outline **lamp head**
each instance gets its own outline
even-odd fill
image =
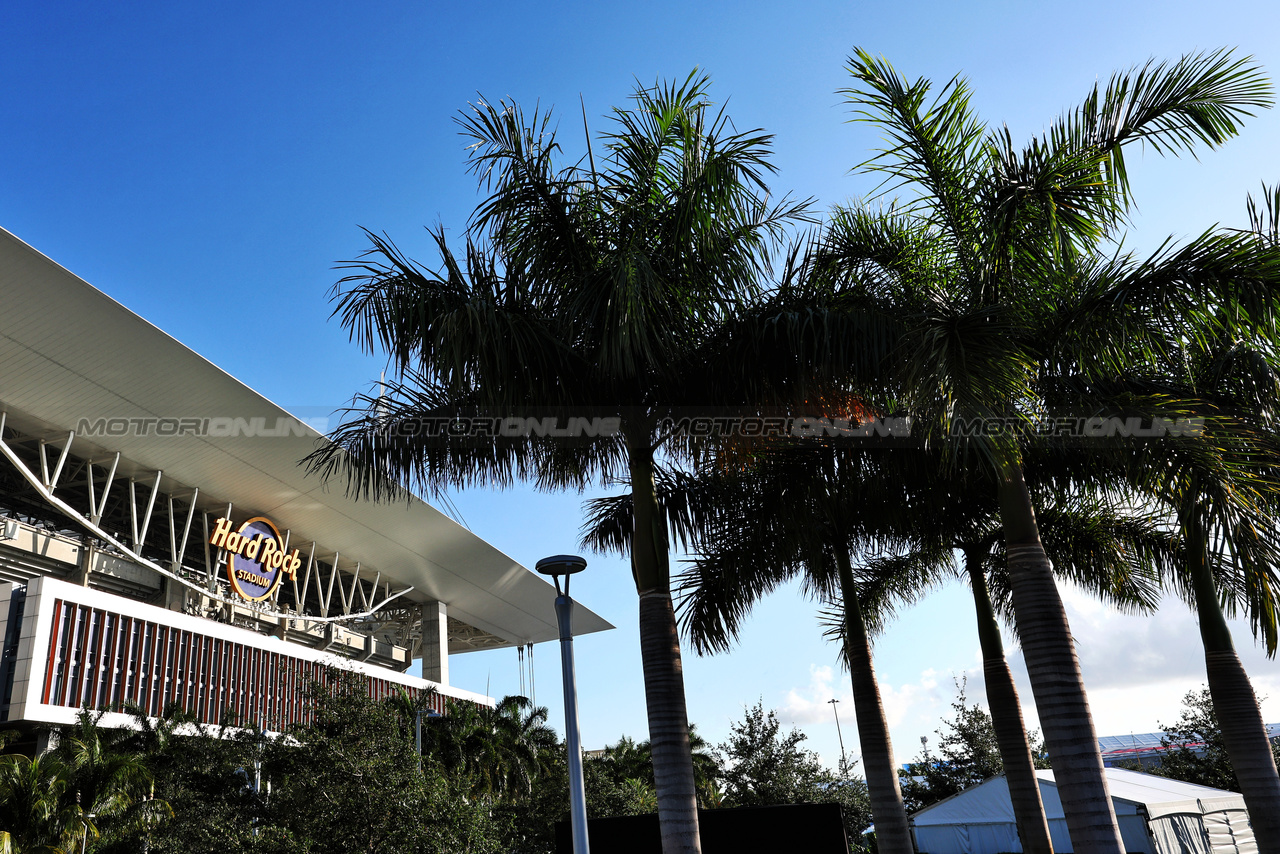
[[[573,555],[557,555],[540,559],[535,566],[536,571],[541,574],[554,576],[575,574],[585,569],[588,564],[584,558]]]
[[[541,574],[552,576],[558,596],[568,597],[569,576],[585,569],[587,564],[584,558],[573,555],[555,555],[538,560],[534,568]],[[565,576],[563,590],[561,589],[560,576]]]

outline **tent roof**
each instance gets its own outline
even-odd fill
[[[135,469],[164,472],[162,491],[179,484],[200,489],[200,505],[215,509],[231,502],[242,512],[271,517],[281,529],[291,529],[293,542],[317,541],[321,547],[340,551],[344,561],[358,562],[396,586],[413,586],[412,601],[439,600],[448,604],[449,615],[496,637],[496,646],[553,640],[559,636],[554,608],[555,590],[546,581],[418,498],[380,505],[347,497],[341,485],[328,486],[298,465],[324,438],[308,427],[302,435],[245,437],[124,435],[96,441],[76,436],[73,454],[122,454],[119,476],[129,477]],[[0,407],[8,412],[8,424],[30,433],[64,436],[85,418],[261,418],[270,426],[290,414],[153,325],[0,228],[0,285],[5,301],[0,317]],[[579,604],[574,615],[575,635],[611,628],[610,623]]]
[[[1180,813],[1204,814],[1224,809],[1244,809],[1243,796],[1237,793],[1119,768],[1106,768],[1107,783],[1113,800],[1121,800],[1143,806],[1150,817]],[[1038,771],[1037,776],[1055,786],[1052,771]]]
[[[1227,809],[1244,809],[1243,797],[1239,794],[1123,769],[1105,768],[1107,783],[1118,814],[1133,814],[1140,805],[1151,818],[1180,813],[1202,814]],[[957,824],[1001,824],[1014,822],[1007,783],[1003,776],[992,778],[940,802],[916,812],[911,818],[918,827]],[[1063,813],[1052,770],[1037,771],[1047,819],[1063,818]]]
[[[913,824],[920,827],[927,826],[961,824],[1006,824],[1015,822],[1006,778],[1002,775],[987,780],[916,812],[911,816]],[[1045,787],[1042,781],[1042,794]]]

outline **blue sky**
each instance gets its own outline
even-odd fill
[[[1280,75],[1279,14],[1271,3],[813,2],[791,9],[767,3],[270,3],[51,3],[10,0],[0,34],[0,224],[267,396],[302,415],[328,414],[377,377],[381,362],[361,356],[329,316],[333,266],[365,248],[358,226],[387,232],[413,256],[431,259],[424,227],[441,223],[458,236],[479,198],[453,118],[479,96],[556,108],[566,138],[580,139],[580,99],[593,126],[636,85],[705,69],[739,129],[762,127],[776,135],[774,192],[815,198],[818,211],[869,191],[874,183],[848,172],[878,142],[873,128],[853,124],[837,90],[849,84],[843,63],[854,45],[885,55],[906,74],[942,81],[962,72],[975,88],[974,104],[989,123],[1008,123],[1016,139],[1038,131],[1114,69],[1226,45],[1255,56],[1273,77]],[[803,729],[828,762],[839,756],[828,698],[839,697],[846,744],[857,754],[848,684],[815,624],[813,606],[786,589],[761,604],[737,652],[713,658],[685,657],[690,716],[713,742],[757,699]],[[1066,591],[1100,733],[1144,732],[1176,717],[1180,695],[1204,681],[1194,622],[1176,602],[1152,619],[1118,617]],[[1139,209],[1128,244],[1140,250],[1214,226],[1243,224],[1245,194],[1279,178],[1280,112],[1251,119],[1241,137],[1197,160],[1137,156],[1131,162]],[[981,696],[980,668],[967,591],[956,582],[905,613],[877,643],[877,659],[899,760],[912,757],[947,708],[953,676],[970,675],[970,696]],[[620,627],[579,641],[580,702],[586,746],[645,734],[634,589],[623,560],[591,555],[591,568],[574,583],[575,596]],[[453,495],[468,526],[528,566],[544,555],[577,549],[580,497],[518,490]],[[454,684],[499,695],[519,688],[515,652],[453,657]],[[1242,630],[1238,639],[1272,720],[1280,720],[1280,678]],[[557,649],[537,649],[537,696],[560,726]],[[258,318],[256,335],[229,337],[225,320],[242,314]]]

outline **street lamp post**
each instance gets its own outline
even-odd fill
[[[576,691],[571,620],[573,603],[569,596],[569,577],[586,568],[586,559],[571,555],[555,555],[538,561],[535,568],[539,573],[552,576],[557,592],[555,603],[561,645],[562,673],[564,687],[565,721],[569,769],[570,813],[574,854],[589,854],[583,773]],[[560,576],[565,576],[562,591]]]
[[[429,718],[441,717],[439,713],[430,709],[417,709],[414,713],[415,735],[415,749],[417,754],[418,766],[420,772],[423,768],[422,718],[425,716]]]
[[[422,753],[422,716],[425,710],[421,709],[417,709],[414,714],[415,726],[415,750],[417,758],[418,770],[421,772],[423,768]]]
[[[91,820],[97,818],[96,814],[91,813],[81,814],[82,828],[82,838],[80,850],[82,852],[86,851],[87,841],[87,833]],[[77,798],[79,797],[77,792]]]
[[[833,707],[833,712],[837,726],[838,737],[841,749],[841,772],[842,776],[846,772],[847,764],[846,756],[838,714],[837,706],[838,700],[834,698],[828,701]]]

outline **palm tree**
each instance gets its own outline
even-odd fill
[[[961,552],[974,594],[989,697],[1024,851],[1052,851],[1017,694],[1004,654],[986,573],[996,575],[995,600],[1009,612],[997,507],[983,496],[982,484],[940,478],[936,455],[882,451],[852,460],[815,451],[793,448],[789,454],[757,454],[717,462],[701,477],[664,473],[659,494],[671,528],[704,555],[683,578],[686,627],[699,651],[725,649],[756,597],[801,570],[812,590],[820,591],[832,571],[811,550],[831,541],[825,521],[833,514],[845,514],[844,529],[857,532],[862,556],[852,588],[843,588],[832,610],[836,626],[831,634],[855,654],[851,676],[874,680],[867,642],[857,636],[849,644],[848,624],[875,635],[900,601],[910,602],[925,592],[912,586],[916,579],[926,584],[955,573],[953,554]],[[1045,545],[1059,575],[1091,590],[1123,608],[1152,610],[1158,593],[1159,571],[1173,562],[1171,538],[1149,518],[1121,512],[1086,494],[1060,495],[1052,502],[1044,495],[1040,498],[1048,533]],[[877,775],[878,755],[892,756],[891,745],[865,749],[877,732],[878,702],[863,686],[861,712],[872,724],[859,726],[876,813],[878,844],[885,848],[894,838],[893,815],[902,809],[891,758]],[[600,550],[624,550],[630,505],[624,498],[595,500],[583,542]],[[856,589],[857,611],[850,621],[845,605],[848,589]],[[876,555],[895,546],[902,551],[892,558]]]
[[[90,835],[97,837],[97,830],[86,817],[83,810],[65,798],[68,787],[68,770],[54,756],[46,754],[32,758],[19,754],[0,755],[0,829],[0,851],[22,854],[74,854],[79,851],[82,837]]]
[[[1019,697],[1004,651],[1000,628],[987,584],[982,544],[973,544],[964,550],[964,561],[974,599],[979,641],[983,659],[983,676],[994,730],[1007,782],[1018,835],[1025,854],[1052,854],[1052,844],[1028,740]]]
[[[1176,446],[1143,448],[1134,457],[1135,468],[1157,474],[1135,477],[1153,499],[1162,502],[1175,517],[1185,542],[1185,559],[1173,575],[1175,586],[1195,611],[1204,648],[1209,689],[1222,730],[1224,742],[1251,816],[1261,850],[1280,850],[1280,779],[1255,693],[1235,648],[1224,616],[1243,610],[1272,657],[1280,640],[1280,547],[1274,535],[1280,523],[1280,483],[1275,475],[1280,448],[1275,418],[1280,401],[1280,375],[1273,344],[1244,338],[1221,321],[1230,309],[1226,307],[1213,315],[1200,339],[1183,342],[1167,379],[1181,394],[1198,397],[1217,447],[1186,452]]]
[[[620,780],[631,779],[643,779],[652,777],[652,757],[650,747],[647,742],[637,742],[624,734],[615,744],[606,746],[601,760],[610,767],[613,777]]]
[[[534,782],[545,773],[552,763],[561,741],[548,723],[548,708],[534,705],[526,697],[512,696],[503,698],[492,711],[485,712],[504,759],[502,764],[508,769],[502,790],[520,797],[526,797],[531,793]]]
[[[432,720],[430,726],[424,727],[423,754],[435,758],[446,771],[465,781],[474,795],[491,799],[528,797],[537,778],[552,764],[559,741],[554,732],[547,724],[547,708],[532,706],[527,698],[507,695],[491,708],[464,702],[449,702],[446,714]]]
[[[607,745],[599,761],[607,768],[615,781],[635,780],[648,787],[653,785],[654,776],[651,743],[647,740],[638,742],[624,735],[614,745]],[[690,724],[690,740],[699,808],[708,809],[719,805],[720,795],[717,784],[721,769],[707,742],[697,731],[696,724]]]
[[[849,61],[855,85],[845,92],[860,116],[886,132],[888,146],[863,165],[886,176],[883,193],[906,190],[906,200],[879,213],[856,207],[835,216],[828,262],[843,278],[849,312],[898,317],[896,358],[885,364],[884,378],[916,418],[926,441],[944,443],[957,465],[985,467],[995,475],[1016,623],[1073,843],[1079,850],[1122,852],[1074,644],[1044,548],[1024,473],[1022,430],[1049,413],[1043,403],[1055,378],[1102,382],[1153,356],[1175,330],[1192,332],[1202,306],[1245,282],[1274,282],[1274,259],[1244,239],[1212,234],[1139,263],[1124,255],[1103,256],[1097,249],[1123,223],[1130,199],[1123,152],[1134,141],[1171,153],[1220,144],[1235,134],[1248,109],[1270,105],[1270,89],[1256,67],[1221,50],[1119,74],[1020,151],[1006,130],[989,132],[970,109],[968,84],[956,77],[931,99],[929,80],[906,81],[888,63],[860,50]],[[1179,403],[1152,393],[1129,401],[1145,415],[1174,415]],[[1265,286],[1246,310],[1267,309]],[[1012,426],[1012,430],[987,430],[989,424]]]
[[[943,560],[943,547],[909,561],[878,558],[875,551],[918,541],[910,521],[918,515],[905,496],[918,494],[902,488],[900,471],[888,476],[901,451],[870,455],[830,448],[792,448],[790,453],[763,454],[731,446],[719,461],[711,462],[700,476],[664,471],[659,479],[660,506],[677,541],[700,554],[681,579],[683,623],[697,652],[704,654],[729,650],[753,602],[790,578],[800,576],[810,594],[833,603],[843,658],[850,670],[858,730],[879,851],[910,854],[914,849],[873,664],[870,638],[894,601],[912,601],[934,579]],[[630,496],[593,500],[582,542],[599,551],[626,551],[632,529]],[[855,567],[850,558],[851,550],[866,558]]]
[[[912,599],[929,579],[933,564],[924,562],[911,566],[872,557],[855,566],[850,555],[873,541],[877,547],[905,541],[907,524],[901,501],[884,500],[897,486],[878,496],[848,485],[873,482],[865,473],[877,463],[867,455],[829,450],[780,455],[736,471],[720,469],[717,476],[690,485],[692,490],[664,505],[677,530],[689,532],[701,554],[680,583],[686,595],[684,621],[695,648],[702,653],[728,650],[753,602],[791,577],[800,576],[811,593],[834,604],[842,620],[842,654],[850,670],[860,742],[880,851],[911,853],[913,848],[872,659],[870,636],[875,623],[861,608],[867,600],[890,601],[881,591],[892,587],[901,599]],[[625,548],[626,527],[617,520],[630,509],[625,503],[598,502],[585,541],[596,548]],[[707,515],[694,523],[683,510],[697,505]]]
[[[130,730],[109,730],[98,725],[103,713],[81,709],[75,725],[62,732],[54,754],[67,771],[66,798],[93,817],[96,830],[107,841],[148,833],[173,813],[165,801],[156,799],[153,776],[140,752],[132,747],[134,736]]]
[[[1152,612],[1158,600],[1160,572],[1173,562],[1176,546],[1155,519],[1118,511],[1093,496],[1076,495],[1047,505],[1042,497],[1037,503],[1046,552],[1058,576],[1091,590],[1094,594],[1124,610]],[[1000,528],[992,513],[985,529],[980,527],[952,543],[963,558],[963,571],[969,581],[974,601],[987,698],[1023,851],[1053,852],[1017,689],[1005,656],[997,613],[1012,615]],[[996,584],[987,583],[989,574]]]
[[[654,497],[654,461],[687,449],[661,429],[663,417],[681,406],[752,403],[756,389],[728,385],[719,369],[730,358],[721,338],[739,306],[756,298],[770,243],[803,215],[804,203],[770,203],[766,185],[770,137],[758,131],[732,133],[727,117],[710,109],[707,77],[695,73],[681,83],[637,90],[630,109],[614,109],[601,152],[588,143],[586,158],[568,167],[558,167],[559,144],[548,114],[526,115],[517,105],[480,103],[461,123],[471,140],[471,166],[490,194],[473,215],[465,260],[455,259],[441,229],[435,233],[442,269],[432,272],[408,260],[390,241],[370,234],[374,247],[337,286],[338,315],[363,350],[386,351],[400,379],[388,384],[388,395],[357,397],[357,417],[338,428],[330,445],[310,457],[313,470],[346,477],[352,492],[383,499],[397,495],[396,479],[429,492],[475,484],[505,485],[516,478],[534,480],[541,488],[581,488],[593,482],[626,482],[635,498],[635,535],[629,557],[639,599],[641,647],[664,852],[699,851],[695,793],[678,637],[671,597],[667,539]],[[496,419],[525,416],[612,417],[618,430],[580,441],[427,436],[420,428],[426,415],[464,412]]]
[[[1256,289],[1274,288],[1277,243],[1269,216],[1273,201],[1264,185],[1264,208],[1250,200],[1251,237],[1260,238],[1262,252],[1254,254],[1260,275],[1228,278],[1193,325],[1173,325],[1157,355],[1131,366],[1129,376],[1096,383],[1086,391],[1097,400],[1111,400],[1097,411],[1120,411],[1137,394],[1150,394],[1153,389],[1199,416],[1204,434],[1201,441],[1117,442],[1123,453],[1110,464],[1127,479],[1131,489],[1164,508],[1181,538],[1179,560],[1164,571],[1170,585],[1196,612],[1212,695],[1234,761],[1243,769],[1238,779],[1263,847],[1280,838],[1280,780],[1256,698],[1233,643],[1224,617],[1243,611],[1271,656],[1280,640],[1280,580],[1275,571],[1280,551],[1273,533],[1280,524],[1280,478],[1276,478],[1276,461],[1280,454],[1275,417],[1280,401],[1280,368],[1275,355],[1275,307],[1257,298]],[[1067,394],[1082,395],[1079,382]],[[1236,250],[1242,259],[1250,257],[1247,249]]]

